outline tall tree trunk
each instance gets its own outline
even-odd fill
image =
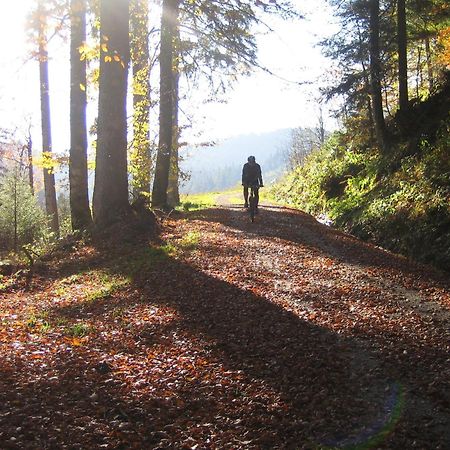
[[[14,193],[13,191],[14,199],[13,203],[14,211],[14,229],[13,244],[14,252],[16,252],[17,254],[18,248],[18,197],[17,186],[19,175],[19,174],[16,167],[14,175]]]
[[[180,51],[180,41],[179,28],[177,27],[176,33],[174,54],[173,69],[173,136],[171,156],[171,161],[169,173],[169,179],[167,197],[168,195],[168,204],[173,207],[180,203],[179,184],[179,136],[180,136],[178,119],[179,119],[178,113],[179,105],[179,89],[180,69],[179,65]]]
[[[86,75],[86,59],[80,55],[80,50],[86,39],[86,0],[71,0],[70,8],[71,18],[71,39],[70,48],[71,70],[70,105],[70,123],[71,141],[69,170],[70,200],[72,227],[74,230],[87,229],[92,223],[91,214],[89,204],[88,185],[86,108],[87,104],[86,93],[87,86]]]
[[[370,40],[369,44],[370,60],[370,79],[371,89],[372,107],[375,125],[376,135],[379,147],[383,152],[387,151],[386,127],[383,112],[383,105],[381,83],[381,68],[379,42],[379,0],[370,0],[369,6],[370,24]]]
[[[28,176],[31,193],[34,195],[34,177],[33,168],[32,139],[30,129],[28,134],[26,143],[27,153],[27,160]]]
[[[369,128],[370,138],[373,139],[374,135],[375,124],[372,106],[371,91],[371,86],[370,81],[369,72],[364,61],[361,61],[365,91],[367,113],[367,117],[369,122]]]
[[[132,181],[133,193],[135,197],[143,196],[149,199],[150,195],[150,180],[152,168],[149,131],[150,99],[149,62],[148,25],[148,0],[131,0],[130,4],[131,46],[131,57],[133,72],[133,139],[129,165],[130,167],[129,171],[132,175]]]
[[[44,159],[51,162],[52,152],[51,119],[50,110],[49,80],[48,73],[48,59],[46,29],[46,16],[43,4],[43,0],[38,1],[39,29],[39,59],[40,81],[41,126],[42,132],[42,147]],[[59,237],[59,224],[54,172],[45,166],[43,170],[44,179],[45,201],[47,215],[49,216],[51,230]]]
[[[160,78],[160,113],[159,122],[160,126],[159,141],[152,195],[152,206],[158,208],[168,208],[167,194],[173,139],[173,112],[174,108],[173,101],[173,69],[174,45],[178,20],[180,0],[163,0],[163,4],[161,24]]]
[[[419,43],[417,50],[417,55],[416,76],[416,84],[415,88],[416,92],[416,97],[419,98],[420,96],[420,89],[422,85],[422,79],[423,81],[422,72],[422,48],[420,44]]]
[[[429,89],[430,93],[433,91],[434,87],[434,75],[433,70],[431,53],[430,38],[431,37],[427,36],[426,35],[425,40],[426,59],[428,76]]]
[[[408,106],[408,80],[407,57],[407,38],[406,17],[405,0],[397,0],[397,34],[398,56],[398,68],[399,90],[399,105],[400,111],[406,110]]]
[[[370,81],[369,72],[363,56],[361,57],[360,61],[362,69],[364,83],[366,95],[366,99],[367,113],[370,126],[369,131],[371,140],[373,139],[375,126],[374,120],[370,93],[371,93]],[[361,30],[358,24],[358,30],[359,44],[361,50],[364,44],[364,41]],[[361,51],[361,55],[365,52]]]
[[[127,124],[126,110],[127,80],[129,57],[129,9],[128,0],[100,0],[100,27],[101,43],[100,66],[98,128],[95,181],[93,201],[94,217],[95,224],[101,226],[110,224],[129,212],[127,168]]]

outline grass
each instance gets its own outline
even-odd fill
[[[66,334],[71,337],[76,338],[80,338],[84,337],[89,334],[92,330],[92,328],[88,325],[84,323],[78,323],[66,328]]]
[[[6,284],[8,283],[3,281],[7,278],[2,275],[0,275],[0,292],[7,289],[8,284]]]
[[[218,202],[219,197],[225,197],[228,204],[243,204],[243,193],[241,185],[235,187],[225,191],[186,195],[182,196],[182,200],[179,209],[185,211],[194,211],[214,207]],[[260,196],[260,202],[268,203],[279,206],[285,206],[286,203],[276,199],[273,194],[271,187],[265,187],[259,190]]]
[[[178,246],[182,251],[188,251],[195,250],[197,247],[199,243],[200,239],[200,233],[196,231],[191,231],[184,235],[182,239],[179,241]]]
[[[34,313],[30,314],[26,322],[26,326],[30,332],[43,333],[48,332],[51,328],[51,324],[49,320],[49,316],[47,311],[40,311],[42,312]]]
[[[25,323],[25,325],[30,333],[47,333],[52,329],[56,327],[66,327],[69,319],[62,317],[50,317],[48,310],[43,310],[43,311],[31,313]]]
[[[116,292],[130,284],[131,278],[118,275],[113,275],[100,271],[96,272],[100,286],[95,289],[89,289],[85,291],[86,299],[88,302],[92,302],[112,296]]]
[[[182,195],[181,199],[181,203],[178,209],[185,211],[193,211],[205,209],[210,208],[215,206],[217,201],[217,197],[222,193],[216,192],[207,193],[193,194]]]

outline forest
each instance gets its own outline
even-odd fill
[[[194,120],[192,91],[207,103],[224,102],[240,79],[260,71],[273,78],[281,77],[259,60],[258,33],[275,37],[274,19],[301,27],[306,23],[308,0],[31,0],[27,12],[28,61],[39,76],[39,139],[31,126],[0,127],[0,448],[11,449],[287,449],[450,449],[450,6],[447,0],[325,0],[334,20],[333,33],[319,44],[326,61],[319,80],[288,83],[320,90],[315,122],[253,135],[239,135],[219,146],[206,139],[191,160],[188,127]],[[50,106],[63,100],[52,86],[52,52],[67,49],[70,148],[63,154],[55,150],[55,114]],[[250,151],[264,167],[256,208],[245,208],[241,182],[241,167]],[[331,109],[337,127],[328,129],[324,112]],[[189,194],[189,175],[196,191],[216,191]],[[261,87],[260,98],[268,96],[269,85]]]
[[[450,269],[450,204],[449,113],[450,109],[449,42],[449,8],[445,2],[336,2],[337,13],[342,25],[341,30],[323,45],[325,50],[341,69],[337,82],[324,91],[324,95],[331,97],[341,94],[345,99],[341,113],[343,126],[303,164],[294,169],[287,180],[276,187],[276,196],[311,213],[328,215],[335,225],[360,237],[421,261],[430,262],[445,270]]]
[[[130,214],[130,204],[136,202],[165,210],[179,204],[179,152],[181,127],[178,120],[180,94],[179,80],[182,75],[189,81],[190,89],[206,88],[210,97],[219,96],[239,74],[245,75],[257,64],[255,39],[250,27],[263,22],[262,15],[279,15],[292,18],[297,14],[288,2],[231,2],[223,6],[218,2],[192,2],[170,1],[154,4],[161,13],[160,28],[155,31],[149,24],[151,4],[145,1],[71,2],[54,0],[35,2],[35,9],[30,11],[28,32],[34,45],[33,56],[39,64],[42,150],[38,159],[33,150],[33,137],[29,135],[26,143],[16,140],[12,132],[3,129],[2,168],[5,174],[4,193],[5,222],[2,229],[2,242],[16,251],[25,244],[42,239],[50,232],[55,238],[60,235],[60,217],[55,186],[55,169],[61,161],[67,165],[70,190],[70,228],[74,231],[106,226]],[[61,157],[52,153],[52,118],[50,112],[49,60],[48,43],[58,35],[70,40],[70,155]],[[34,195],[34,174],[37,167],[42,170],[45,213],[36,205],[31,218],[29,205]],[[98,92],[98,109],[94,124],[88,129],[86,117],[90,90]],[[90,132],[95,134],[95,161],[88,161],[88,139]],[[88,163],[95,167],[95,180],[92,196],[88,193]],[[158,88],[150,84],[150,71],[157,63],[159,70]],[[150,129],[150,118],[156,110],[157,125]],[[131,73],[131,86],[127,86],[129,69]],[[159,33],[156,43],[149,38]],[[150,137],[156,135],[157,143]],[[130,102],[132,111],[127,110]]]
[[[3,250],[17,252],[24,246],[46,246],[55,237],[112,223],[130,213],[130,205],[136,203],[169,210],[180,203],[180,185],[197,186],[200,190],[228,188],[238,181],[239,162],[229,160],[211,174],[198,172],[188,183],[190,161],[183,161],[183,124],[179,126],[180,76],[189,81],[191,87],[209,86],[209,96],[225,94],[235,77],[258,67],[255,36],[251,34],[252,27],[265,21],[268,14],[300,19],[302,13],[287,2],[278,2],[220,5],[201,3],[161,4],[161,38],[149,22],[151,4],[126,1],[121,35],[116,8],[107,5],[102,29],[100,2],[73,3],[55,0],[39,2],[29,11],[28,31],[34,49],[31,55],[40,65],[42,149],[38,155],[30,133],[24,143],[10,130],[2,129],[2,215],[0,239]],[[375,5],[366,1],[330,2],[340,26],[338,33],[320,43],[332,66],[323,75],[329,78],[322,88],[323,101],[339,98],[339,107],[334,113],[342,125],[331,137],[316,139],[316,149],[308,159],[294,162],[297,142],[292,138],[286,159],[273,148],[273,156],[281,161],[269,162],[272,180],[283,166],[289,171],[271,191],[276,199],[316,215],[326,215],[339,228],[398,252],[443,268],[449,266],[448,116],[448,8],[445,2],[382,2]],[[70,153],[66,155],[52,154],[52,136],[47,42],[59,35],[70,41]],[[55,171],[61,164],[68,168],[64,175],[70,196],[55,192]],[[86,118],[88,103],[94,99],[98,93],[98,106],[94,124],[90,127]],[[150,83],[150,72],[160,71],[158,88]],[[90,153],[88,141],[93,141],[94,157]],[[115,29],[110,39],[109,25]]]

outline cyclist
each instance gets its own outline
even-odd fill
[[[248,156],[248,162],[244,164],[242,172],[242,181],[244,200],[244,207],[248,208],[249,187],[254,186],[255,195],[256,199],[256,209],[259,202],[259,188],[263,186],[262,174],[260,165],[256,163],[255,156]]]

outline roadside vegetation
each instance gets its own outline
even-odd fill
[[[337,112],[341,127],[329,139],[296,165],[274,190],[276,196],[317,216],[322,215],[337,227],[396,252],[450,271],[450,159],[449,155],[450,133],[450,10],[447,2],[436,0],[430,2],[340,1],[330,0],[340,27],[334,35],[322,43],[324,52],[330,59],[329,78],[322,91],[327,99],[337,98],[342,106]]]
[[[333,134],[323,147],[314,151],[280,183],[271,190],[275,197],[316,216],[325,216],[331,220],[333,225],[366,240],[372,241],[386,248],[425,262],[432,263],[443,269],[450,269],[450,133],[450,117],[449,84],[448,80],[440,91],[429,99],[410,108],[408,116],[416,119],[409,124],[410,131],[405,137],[400,134],[398,121],[394,120],[390,123],[393,143],[389,154],[383,155],[365,133],[361,123],[356,120],[349,121],[346,128]]]

